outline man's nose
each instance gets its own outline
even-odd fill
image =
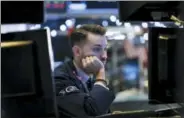
[[[102,55],[101,53],[101,58],[103,59],[107,59],[107,51],[103,51]]]

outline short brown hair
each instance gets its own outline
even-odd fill
[[[91,24],[87,24],[82,26],[81,27],[76,29],[71,33],[70,38],[71,45],[72,47],[76,44],[80,43],[86,40],[87,38],[87,36],[88,32],[99,35],[105,35],[106,31],[107,30],[103,27],[99,25]]]

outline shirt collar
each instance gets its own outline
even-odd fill
[[[89,79],[89,75],[85,73],[82,69],[81,70],[73,60],[74,65],[76,68],[77,74],[81,79],[81,81],[85,82]]]

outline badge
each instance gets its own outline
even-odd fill
[[[76,92],[80,90],[75,86],[68,86],[68,88],[67,86],[65,90],[66,92],[67,93]]]
[[[64,96],[66,94],[74,92],[79,92],[79,89],[75,86],[69,86],[64,89],[62,89],[59,93],[60,96]]]

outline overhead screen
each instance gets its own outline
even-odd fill
[[[62,1],[58,1],[54,0],[55,1],[45,1],[45,4],[46,12],[51,13],[57,13],[57,12],[61,13],[65,13],[66,11],[66,6],[67,8],[66,3],[67,2]]]
[[[1,23],[4,24],[8,24],[31,23],[43,23],[44,21],[44,2],[42,1],[2,1],[1,8],[1,17],[2,15]]]
[[[69,6],[76,6],[76,7],[80,6],[84,8],[83,10],[84,10],[88,9],[86,10],[94,9],[117,9],[117,2],[115,1],[106,1],[108,2],[104,1],[67,1],[68,9],[69,10],[73,10],[72,7]]]

